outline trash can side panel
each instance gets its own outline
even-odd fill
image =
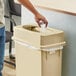
[[[52,54],[51,54],[48,52],[43,52],[42,55],[42,60],[43,64],[42,62],[43,66],[42,64],[43,69],[42,67],[42,73],[43,75],[41,76],[61,76],[61,66],[62,56],[62,52],[63,51],[60,50],[56,51],[56,53]]]
[[[28,47],[22,45],[16,42],[15,44],[16,48],[16,66],[17,64],[16,69],[17,76],[41,76],[41,52],[40,51],[36,51],[28,48]]]

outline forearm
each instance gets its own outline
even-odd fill
[[[46,28],[48,23],[48,22],[44,16],[43,16],[37,11],[29,0],[17,0],[28,9],[35,15],[35,19],[39,26],[41,25],[41,20],[45,25],[46,23]]]
[[[35,15],[39,14],[38,13],[38,12],[34,7],[29,0],[17,0],[22,4],[28,9]]]

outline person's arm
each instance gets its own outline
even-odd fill
[[[43,16],[37,11],[29,0],[17,0],[28,9],[35,15],[35,19],[39,26],[40,26],[41,22],[39,21],[41,21],[45,24],[46,24],[47,27],[48,22],[44,16]]]

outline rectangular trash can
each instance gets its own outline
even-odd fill
[[[61,76],[61,72],[62,56],[62,50],[65,43],[64,37],[64,33],[63,31],[51,28],[48,27],[45,32],[40,32],[40,28],[34,25],[26,25],[24,26],[16,26],[14,29],[14,39],[15,43],[16,57],[16,76]]]

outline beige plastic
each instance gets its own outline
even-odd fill
[[[64,39],[64,35],[63,31],[57,30],[58,29],[48,28],[47,27],[46,32],[40,32],[40,28],[38,26],[34,25],[29,25],[25,26],[19,26],[15,27],[14,31],[15,31],[14,37],[16,37],[14,38],[18,40],[19,38],[19,40],[28,44],[34,46],[38,48],[40,48],[44,47],[42,48],[47,47],[51,47],[52,45],[52,47],[56,45],[60,45],[65,43]]]
[[[50,51],[44,51],[41,49],[48,48],[52,48],[52,47],[54,48],[56,46],[60,46],[64,44],[65,43],[64,39],[64,35],[63,31],[58,30],[50,28],[48,28],[47,27],[46,32],[40,32],[40,28],[36,27],[38,26],[27,25],[29,26],[25,25],[27,26],[16,26],[14,30],[15,31],[14,34],[15,45],[16,53],[16,76],[61,76],[61,68],[62,54],[62,50],[60,49],[56,50],[56,52],[52,54],[50,54]],[[38,48],[39,48],[39,50],[35,50],[24,45],[22,45],[22,43],[24,44],[24,43],[35,47]]]

